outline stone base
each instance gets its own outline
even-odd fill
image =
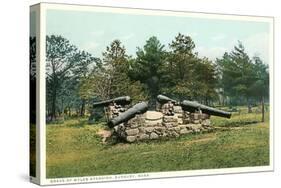
[[[168,137],[178,137],[181,135],[196,133],[203,132],[208,132],[213,129],[211,125],[210,119],[209,119],[204,116],[204,119],[199,116],[203,114],[191,114],[187,117],[185,116],[186,119],[178,114],[176,114],[173,116],[163,116],[161,120],[150,120],[146,119],[145,114],[141,115],[138,115],[127,122],[114,127],[114,131],[117,136],[122,139],[128,142],[132,142],[148,140],[153,140]]]

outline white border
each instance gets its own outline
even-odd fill
[[[39,157],[40,171],[39,175],[40,179],[40,185],[79,183],[112,181],[131,180],[177,177],[223,174],[254,172],[274,171],[273,148],[273,116],[274,112],[273,80],[273,59],[274,55],[273,42],[273,37],[274,21],[273,17],[247,16],[218,14],[204,13],[186,12],[159,10],[153,10],[130,8],[119,8],[96,6],[62,4],[50,3],[40,3],[40,29],[39,33],[40,39],[40,61],[39,65],[40,77],[39,75],[40,83],[40,90],[39,94],[40,100],[40,109],[37,113],[40,119],[39,127],[40,135],[40,152]],[[151,173],[129,174],[102,176],[72,177],[68,178],[46,179],[46,130],[45,107],[45,85],[46,87],[45,78],[45,50],[46,45],[45,41],[46,31],[46,10],[49,9],[79,11],[89,11],[128,14],[171,16],[189,17],[211,19],[233,20],[246,21],[253,21],[266,22],[270,24],[270,44],[269,48],[270,54],[269,66],[270,70],[270,166],[248,167],[215,169],[199,170],[178,171]]]

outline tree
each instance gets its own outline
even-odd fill
[[[251,60],[246,52],[244,47],[241,42],[238,41],[238,45],[234,47],[230,54],[225,53],[222,59],[218,59],[217,62],[219,65],[222,79],[221,83],[225,92],[230,96],[240,98],[240,100],[245,99],[247,103],[248,107],[248,112],[251,113],[251,102],[252,94],[249,88],[254,84],[255,80],[255,73],[254,66]]]
[[[169,93],[175,97],[180,99],[187,98],[193,98],[193,91],[195,91],[191,88],[195,85],[193,77],[193,67],[196,61],[198,60],[196,56],[193,52],[195,45],[191,38],[191,37],[183,35],[179,33],[171,43],[169,44],[170,52],[168,52],[167,62],[165,65],[164,77],[164,81],[165,85],[163,86],[162,93]]]
[[[198,100],[204,103],[207,103],[217,95],[215,88],[217,80],[216,75],[216,68],[214,64],[206,58],[199,58],[197,53],[194,52],[195,44],[190,37],[179,33],[175,38],[169,45],[171,50],[167,56],[167,63],[165,63],[164,74],[162,83],[165,83],[162,87],[162,92],[172,96],[181,100],[183,99]]]
[[[146,96],[144,91],[143,86],[139,81],[134,81],[129,78],[130,59],[126,53],[125,47],[120,44],[122,43],[118,40],[114,40],[106,49],[106,50],[103,54],[103,62],[98,65],[90,74],[88,79],[85,80],[85,84],[82,86],[91,98],[95,98],[101,100],[117,97],[124,95],[128,95],[132,97],[133,101],[138,101],[146,99]],[[91,87],[88,86],[91,85]]]
[[[197,98],[197,100],[199,100],[207,105],[211,105],[209,104],[212,99],[216,99],[218,95],[216,90],[218,87],[218,74],[216,64],[212,63],[213,62],[206,58],[202,58],[195,64],[194,68],[194,72],[197,73],[195,76],[196,81],[193,81],[196,83],[197,89],[195,89]]]
[[[250,90],[251,90],[253,95],[257,97],[260,101],[262,108],[262,122],[264,122],[265,118],[265,112],[264,105],[265,97],[266,99],[269,95],[269,80],[268,65],[264,64],[261,59],[257,56],[255,56],[254,58],[253,56],[254,66],[254,70],[256,74],[255,81],[253,85],[251,86]]]
[[[78,63],[80,64],[73,69],[73,73],[75,76],[79,84],[78,85],[78,93],[80,100],[81,98],[80,112],[80,116],[84,116],[85,114],[85,110],[86,102],[89,98],[87,91],[83,89],[84,81],[85,83],[90,73],[91,69],[94,69],[96,64],[100,63],[100,59],[96,58],[93,57],[90,53],[83,51],[79,51],[76,55],[76,62],[80,62]]]
[[[232,97],[230,98],[236,97],[236,92],[234,88],[235,88],[236,80],[235,78],[240,76],[239,70],[236,65],[232,60],[229,54],[226,51],[221,59],[217,59],[216,62],[218,66],[219,76],[220,74],[219,85],[220,89],[221,87],[220,94],[222,94],[223,102],[224,105],[225,103],[225,99],[226,101],[227,97]]]
[[[146,42],[146,43],[143,48],[137,48],[137,52],[136,53],[137,57],[135,61],[133,61],[131,65],[130,76],[132,79],[137,80],[146,85],[151,101],[154,101],[159,93],[160,87],[161,78],[163,71],[163,66],[165,62],[165,58],[166,52],[164,51],[164,47],[157,38],[158,37],[152,36]]]

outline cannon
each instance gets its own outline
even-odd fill
[[[194,101],[183,100],[185,101],[182,101],[180,105],[181,105],[182,109],[185,111],[191,112],[195,112],[197,110],[201,110],[201,112],[207,114],[221,117],[230,118],[232,113],[221,110],[220,110],[204,105]]]
[[[98,102],[93,103],[93,108],[97,107],[101,107],[108,106],[112,103],[114,103],[120,105],[126,105],[130,104],[131,100],[132,99],[128,96],[122,96],[120,97],[119,97],[111,99]]]
[[[165,103],[169,102],[169,101],[175,104],[176,102],[177,104],[177,101],[170,98],[166,96],[162,95],[158,95],[157,97],[157,101],[162,104]]]
[[[112,119],[108,122],[108,126],[111,128],[119,124],[127,121],[134,117],[135,117],[136,114],[140,114],[145,113],[148,109],[148,104],[146,102],[142,102],[135,105],[126,111],[122,113],[118,116]]]

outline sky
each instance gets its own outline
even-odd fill
[[[143,47],[146,41],[152,36],[156,36],[164,46],[168,49],[168,45],[175,37],[179,33],[191,36],[196,45],[195,52],[198,52],[200,57],[207,57],[212,60],[222,57],[225,52],[229,52],[238,44],[238,40],[241,41],[250,57],[257,55],[267,64],[269,60],[269,30],[270,26],[268,22],[247,21],[227,20],[204,18],[185,17],[163,16],[139,15],[116,13],[90,12],[63,10],[47,10],[46,27],[46,35],[54,34],[63,36],[80,49],[90,52],[96,57],[102,57],[102,53],[113,40],[119,39],[125,47],[128,55],[135,57],[136,47]]]

